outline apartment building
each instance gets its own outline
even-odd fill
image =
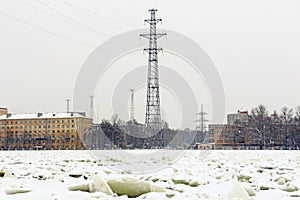
[[[41,113],[19,114],[9,114],[5,108],[0,108],[0,149],[9,150],[22,149],[26,150],[41,149],[81,149],[85,148],[84,142],[81,138],[88,138],[92,130],[92,119],[87,118],[84,113],[77,112],[59,113]]]

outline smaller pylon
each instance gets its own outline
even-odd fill
[[[201,109],[200,113],[198,113],[196,114],[200,117],[195,121],[197,122],[196,131],[199,131],[202,135],[206,130],[205,131],[206,127],[205,123],[209,121],[209,119],[208,121],[205,117],[205,115],[209,114],[205,112],[204,113],[203,104],[201,104]]]
[[[131,94],[130,95],[130,118],[133,123],[135,119],[134,113],[135,111],[134,102],[134,96],[135,90],[133,89],[131,89],[129,90]]]

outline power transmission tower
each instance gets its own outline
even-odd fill
[[[135,110],[134,105],[134,94],[135,90],[133,89],[128,90],[131,92],[130,101],[130,117],[132,122],[134,122],[135,118],[134,113]]]
[[[209,121],[204,117],[209,113],[204,112],[203,105],[202,103],[201,105],[201,111],[198,113],[196,114],[200,117],[196,120],[197,124],[196,129],[197,133],[197,142],[203,141],[204,140],[204,136],[206,131],[206,127],[205,123]],[[199,132],[200,135],[198,135]]]
[[[150,9],[150,19],[145,19],[144,22],[150,24],[150,33],[141,34],[139,35],[148,39],[149,39],[149,47],[144,49],[144,51],[148,52],[148,65],[147,88],[147,93],[146,112],[145,123],[147,132],[145,133],[153,135],[153,133],[157,133],[160,131],[161,127],[160,101],[159,88],[159,81],[158,58],[158,53],[163,49],[157,47],[157,39],[163,36],[166,36],[166,33],[157,33],[156,27],[157,23],[161,22],[163,19],[157,19],[155,15],[157,11],[156,9]]]

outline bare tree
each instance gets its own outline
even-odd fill
[[[285,106],[281,110],[281,116],[280,114],[282,121],[283,119],[284,128],[284,132],[285,144],[286,148],[289,144],[288,139],[289,137],[288,136],[290,135],[289,130],[290,132],[290,127],[289,125],[291,124],[293,116],[294,115],[292,107],[290,110],[289,108]]]
[[[300,121],[300,106],[296,106],[295,109],[295,115],[298,121],[299,119]]]
[[[251,126],[252,129],[258,132],[258,138],[260,143],[261,149],[263,145],[265,147],[266,140],[265,140],[268,128],[270,123],[270,119],[268,116],[268,112],[266,106],[265,106],[261,104],[255,108],[251,109],[251,116],[250,120]]]

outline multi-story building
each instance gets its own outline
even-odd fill
[[[23,149],[27,150],[40,149],[80,149],[84,148],[84,142],[81,138],[88,138],[91,132],[92,126],[92,119],[86,118],[84,113],[75,112],[63,113],[43,113],[21,114],[13,114],[7,113],[7,109],[2,108],[0,111],[0,149]]]
[[[8,110],[7,108],[0,107],[0,116],[5,115],[7,114]]]
[[[228,114],[227,117],[227,123],[228,125],[239,124],[244,123],[242,124],[247,124],[249,120],[249,118],[248,111],[239,111],[238,109],[238,112],[233,114]]]
[[[245,131],[243,127],[238,125],[218,124],[212,124],[214,125],[209,125],[209,128],[212,133],[213,133],[214,141],[214,142],[217,147],[220,146],[231,146],[229,147],[245,145]]]

